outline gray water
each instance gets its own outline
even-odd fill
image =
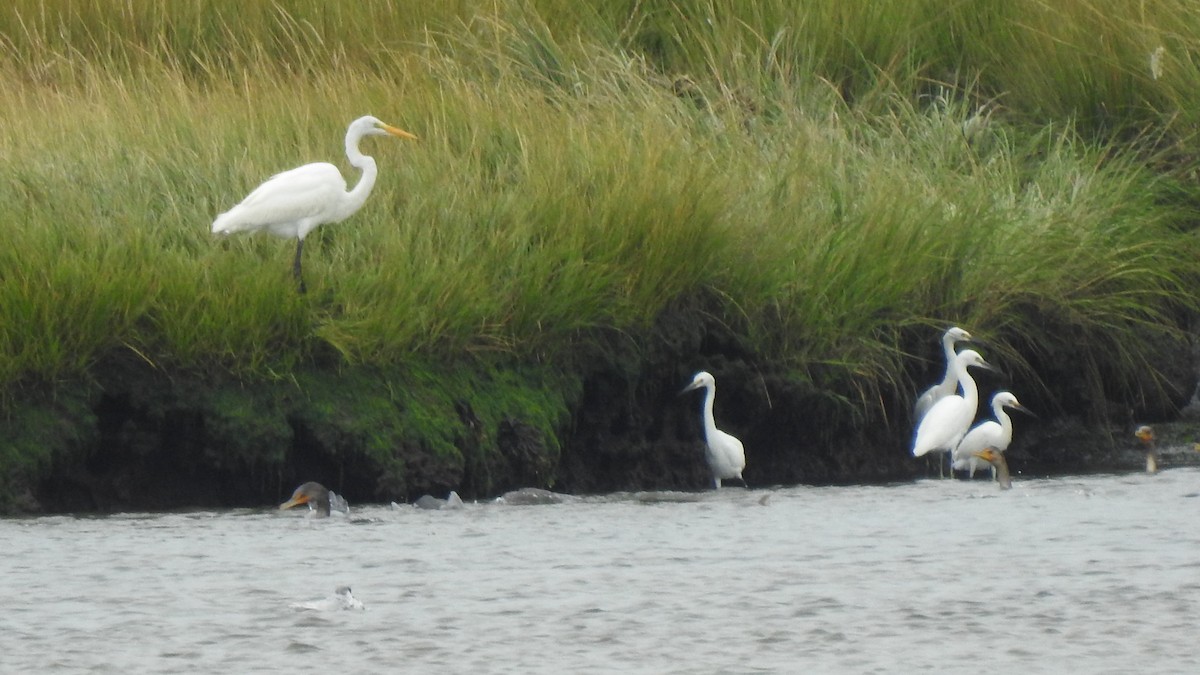
[[[265,506],[262,510],[0,520],[0,672],[112,672],[560,673],[961,672],[1200,673],[1200,469],[1189,468],[1145,475],[1021,479],[1007,493],[986,482],[924,480],[902,485],[611,495],[540,507],[470,503],[458,510],[355,508],[349,517],[319,520]],[[366,609],[317,611],[291,607],[328,596],[347,584]]]

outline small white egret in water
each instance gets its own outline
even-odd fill
[[[350,123],[345,139],[345,151],[351,165],[363,172],[354,190],[347,191],[346,182],[337,167],[329,163],[311,163],[273,176],[254,190],[240,203],[216,218],[212,226],[213,233],[231,234],[236,232],[265,230],[277,236],[297,239],[293,271],[302,294],[305,290],[301,267],[303,243],[307,234],[320,225],[344,220],[361,208],[370,194],[376,181],[377,167],[374,159],[361,153],[357,145],[364,136],[389,134],[416,141],[416,136],[398,128],[385,124],[375,117],[365,116]]]
[[[918,425],[923,418],[936,402],[947,396],[955,393],[958,383],[953,367],[953,362],[956,354],[954,345],[958,342],[971,340],[970,334],[965,330],[958,327],[951,327],[944,334],[942,340],[944,354],[946,362],[945,374],[942,381],[923,392],[916,401],[914,407],[914,425]]]
[[[917,429],[913,447],[913,455],[919,457],[931,452],[950,452],[957,446],[967,432],[975,416],[978,404],[978,389],[968,370],[971,366],[995,370],[975,350],[965,350],[956,355],[952,365],[963,395],[952,394],[941,399],[926,414]],[[943,472],[939,458],[939,475]]]
[[[745,484],[742,474],[745,466],[745,456],[743,444],[739,439],[723,431],[717,429],[713,412],[715,393],[715,378],[707,372],[701,371],[695,375],[694,380],[682,391],[685,392],[701,388],[706,390],[703,406],[703,417],[706,445],[706,459],[713,473],[715,487],[719,489],[723,479],[739,479]]]
[[[1137,428],[1135,432],[1135,436],[1142,444],[1145,450],[1146,456],[1146,472],[1150,474],[1154,474],[1158,472],[1158,454],[1156,446],[1156,437],[1152,428],[1147,425],[1142,425]]]
[[[1011,443],[1013,427],[1011,419],[1005,409],[1009,408],[1033,415],[1028,409],[1021,405],[1012,392],[1000,391],[993,396],[991,406],[996,419],[983,422],[970,429],[953,451],[953,470],[969,470],[972,477],[979,466],[986,462],[975,456],[977,452],[990,448],[1000,453],[1004,452]]]
[[[987,448],[982,451],[973,453],[974,457],[982,460],[992,465],[996,472],[996,480],[999,484],[1000,489],[1005,490],[1012,488],[1010,472],[1005,458],[1003,454],[991,448]]]

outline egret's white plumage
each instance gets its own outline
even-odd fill
[[[979,353],[973,350],[965,350],[956,355],[952,364],[962,395],[952,394],[941,399],[926,414],[917,429],[913,447],[913,455],[919,457],[931,452],[949,452],[956,447],[968,430],[975,416],[978,404],[978,389],[968,370],[971,366],[992,369]]]
[[[714,415],[715,378],[707,372],[702,371],[696,374],[692,382],[683,390],[684,392],[702,388],[706,390],[703,406],[703,416],[706,444],[706,458],[714,477],[714,486],[719,489],[723,479],[736,479],[744,481],[742,474],[745,467],[744,447],[740,440],[716,427]]]
[[[1011,443],[1013,427],[1011,419],[1005,409],[1009,408],[1029,413],[1011,392],[1001,391],[993,396],[991,406],[996,419],[983,422],[970,429],[953,451],[953,468],[957,470],[969,470],[971,477],[982,464],[988,463],[974,454],[988,448],[1003,453]]]
[[[370,135],[390,135],[415,140],[415,136],[403,130],[390,126],[371,116],[364,116],[350,123],[345,139],[345,151],[351,165],[363,171],[360,180],[352,190],[347,191],[347,185],[338,168],[331,163],[311,163],[273,176],[254,190],[240,203],[216,218],[212,226],[213,233],[230,234],[246,231],[267,231],[277,236],[297,239],[293,271],[302,293],[304,284],[301,272],[302,249],[305,236],[320,224],[340,222],[360,209],[373,189],[378,172],[375,160],[361,153],[358,147],[361,138]]]
[[[958,342],[971,340],[970,334],[965,330],[958,327],[951,327],[944,334],[942,340],[944,354],[946,362],[945,374],[943,380],[924,391],[917,399],[914,406],[914,425],[918,425],[923,418],[936,402],[947,396],[954,394],[958,385],[958,381],[953,369],[953,361],[956,354],[954,345]]]

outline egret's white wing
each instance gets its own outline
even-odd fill
[[[231,233],[248,230],[269,229],[275,234],[283,236],[297,236],[294,228],[303,223],[318,224],[331,221],[346,193],[346,183],[337,167],[328,163],[313,163],[274,175],[258,187],[239,204],[217,218],[213,224],[213,233]]]

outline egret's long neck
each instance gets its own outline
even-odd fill
[[[963,397],[970,405],[973,411],[978,405],[978,390],[976,384],[970,375],[967,366],[960,363],[956,363],[957,376],[959,384],[962,388],[963,392]]]
[[[716,435],[716,428],[714,414],[715,384],[707,384],[705,387],[706,391],[703,410],[706,438],[712,440]]]
[[[1012,421],[1002,405],[994,405],[994,412],[997,419],[1001,426],[1004,437],[1011,438],[1012,434]]]
[[[351,165],[361,170],[362,174],[357,184],[347,193],[343,209],[343,217],[347,217],[362,207],[372,191],[376,181],[378,171],[376,162],[372,157],[364,155],[359,149],[358,145],[363,135],[352,131],[347,134],[345,141],[346,155]]]
[[[954,340],[952,336],[943,336],[943,342],[944,354],[946,361],[946,367],[943,379],[938,386],[938,389],[948,395],[954,392],[954,387],[957,377],[954,366],[956,355],[954,348]]]

